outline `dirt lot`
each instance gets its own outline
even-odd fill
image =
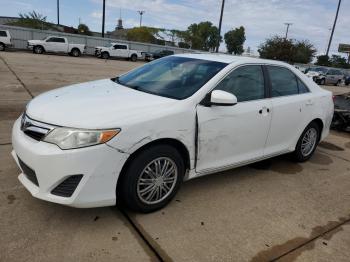
[[[44,55],[16,52],[1,52],[0,58],[0,261],[194,261],[349,261],[350,253],[350,134],[334,132],[319,146],[311,161],[301,164],[292,163],[284,156],[260,163],[193,180],[185,183],[174,201],[161,211],[146,215],[128,213],[115,207],[92,209],[74,209],[34,199],[17,180],[19,170],[10,156],[11,146],[10,132],[13,122],[20,114],[31,97],[51,89],[69,84],[114,76],[142,64],[116,60],[106,61],[90,57],[75,58],[64,56]],[[331,87],[335,93],[348,92],[348,88]]]

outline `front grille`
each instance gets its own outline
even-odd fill
[[[24,131],[25,134],[34,139],[38,141],[40,141],[45,135],[45,134],[38,132],[30,130],[28,130]]]
[[[28,166],[17,156],[20,166],[25,176],[33,183],[37,186],[39,186],[39,185],[35,171]]]
[[[22,115],[21,126],[21,130],[28,136],[38,141],[42,140],[46,135],[49,132],[54,128],[54,126],[30,119],[25,113]]]
[[[71,197],[77,187],[83,176],[84,175],[72,175],[66,179],[51,191],[51,193],[58,196],[67,197]]]

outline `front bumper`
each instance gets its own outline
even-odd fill
[[[12,135],[12,142],[13,148],[12,155],[21,169],[20,160],[34,171],[37,179],[38,185],[35,184],[31,178],[22,171],[18,178],[20,181],[33,196],[40,199],[70,206],[83,208],[115,205],[116,201],[116,189],[117,181],[122,167],[127,159],[128,155],[120,152],[113,148],[105,144],[78,149],[68,150],[62,150],[55,145],[35,140],[23,133],[20,129],[20,118],[14,124]],[[55,188],[69,177],[75,175],[83,175],[79,183],[70,197],[62,197],[51,193]]]

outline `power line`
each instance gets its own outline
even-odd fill
[[[326,55],[327,57],[329,54],[329,52],[333,37],[333,36],[335,29],[338,17],[340,7],[341,3],[341,0],[339,0],[336,14],[332,30],[328,45]]]
[[[223,14],[225,2],[225,0],[222,0],[221,12],[220,16],[219,25],[219,37],[218,42],[216,48],[216,52],[218,52],[220,44],[221,29],[222,23]]]

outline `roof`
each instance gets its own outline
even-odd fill
[[[263,59],[251,57],[240,56],[236,56],[227,54],[217,53],[190,53],[186,54],[177,54],[176,56],[200,59],[219,62],[228,63],[228,64],[233,63],[263,63],[281,65],[285,65],[286,63],[278,61],[272,60]]]

